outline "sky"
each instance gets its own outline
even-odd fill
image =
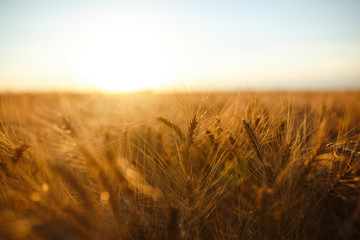
[[[185,90],[200,91],[269,90],[329,90],[360,89],[360,1],[341,0],[265,1],[240,1],[184,0],[180,1],[162,0],[147,1],[135,0],[128,1],[54,0],[1,0],[0,5],[0,91],[54,91],[71,90],[138,91],[146,90],[161,91]]]

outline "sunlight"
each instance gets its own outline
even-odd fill
[[[159,24],[150,16],[143,13],[130,11],[125,13],[99,17],[91,19],[101,19],[101,21],[93,21],[86,20],[82,25],[82,33],[75,33],[75,43],[71,56],[71,70],[73,75],[84,80],[92,83],[94,87],[106,91],[118,91],[125,92],[151,89],[159,87],[168,80],[171,67],[168,54],[169,46],[166,40],[165,30],[160,28]]]

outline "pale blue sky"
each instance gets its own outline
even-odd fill
[[[337,1],[329,0],[315,1],[109,1],[48,1],[9,0],[0,2],[0,90],[60,90],[98,87],[107,90],[170,89],[217,90],[252,89],[265,90],[310,89],[329,89],[360,88],[360,1]]]

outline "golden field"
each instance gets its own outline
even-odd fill
[[[0,239],[360,239],[360,92],[344,92],[250,93],[143,94],[77,94],[73,93],[23,94],[0,94]]]

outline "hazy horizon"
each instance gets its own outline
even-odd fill
[[[0,91],[55,91],[98,90],[126,92],[131,91],[181,91],[185,89],[195,91],[272,90],[344,90],[360,89],[360,1],[305,1],[299,2],[277,1],[270,3],[266,1],[229,1],[225,2],[215,1],[153,1],[149,3],[145,1],[32,1],[0,1]]]

